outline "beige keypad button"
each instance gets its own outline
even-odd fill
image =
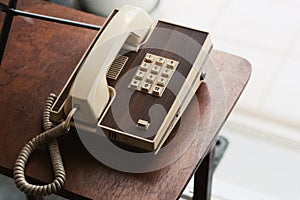
[[[138,70],[136,74],[135,73],[135,78],[139,80],[142,80],[145,74],[146,73]]]
[[[149,67],[150,69],[150,64],[148,63],[144,63],[140,65],[139,70],[144,71],[148,71]]]
[[[162,73],[162,76],[168,78],[171,76],[172,70],[171,70],[167,68],[165,68]]]
[[[161,68],[161,67],[154,65],[151,70],[151,73],[154,74],[158,74]]]
[[[163,65],[164,61],[165,63],[165,58],[161,57],[159,57],[158,59],[157,57],[156,64],[159,65]]]
[[[154,56],[150,54],[146,54],[145,59],[144,57],[144,61],[148,63],[152,63],[154,58]]]
[[[168,80],[167,78],[161,77],[157,80],[157,85],[165,87],[163,86],[166,86],[166,84]]]
[[[153,89],[152,94],[157,95],[155,96],[160,96],[163,90],[163,88],[159,86],[154,86]]]
[[[167,68],[172,69],[174,69],[175,65],[175,62],[173,60],[169,60],[166,62]]]
[[[133,89],[137,89],[140,83],[140,81],[138,80],[133,79],[130,84],[130,87]]]
[[[156,77],[155,75],[149,74],[147,77],[146,81],[150,83],[153,83],[155,81]]]
[[[145,92],[149,92],[151,87],[151,84],[146,82],[147,83],[143,83],[142,86],[141,90]]]
[[[150,124],[149,122],[145,120],[139,119],[137,125],[137,127],[142,128],[147,130]]]

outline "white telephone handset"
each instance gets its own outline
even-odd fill
[[[122,7],[105,28],[96,42],[93,48],[85,60],[84,60],[79,73],[76,78],[71,89],[64,108],[64,111],[67,115],[73,107],[78,107],[79,111],[74,114],[74,119],[89,123],[96,123],[109,100],[109,92],[106,78],[106,74],[110,66],[116,57],[121,48],[123,47],[129,50],[133,50],[137,51],[142,43],[145,41],[152,25],[152,20],[148,14],[142,9],[132,6],[125,5],[127,6]]]

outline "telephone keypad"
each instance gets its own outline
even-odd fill
[[[179,64],[179,62],[175,60],[159,56],[153,54],[147,53],[144,58],[128,87],[132,89],[136,90],[156,96],[161,97],[171,78],[176,69]]]

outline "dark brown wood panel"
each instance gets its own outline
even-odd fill
[[[67,174],[67,180],[63,190],[58,194],[71,199],[87,198],[92,199],[174,199],[178,198],[198,164],[204,157],[211,147],[215,137],[238,99],[249,78],[251,70],[250,64],[242,58],[219,51],[213,51],[211,58],[215,64],[215,68],[210,68],[207,75],[206,84],[202,85],[197,92],[197,99],[191,103],[180,122],[183,127],[183,131],[196,136],[187,150],[180,158],[170,165],[160,170],[151,173],[137,174],[129,174],[114,170],[100,163],[87,152],[76,134],[69,134],[59,139],[62,154]],[[88,30],[18,17],[14,22],[11,34],[0,70],[0,123],[1,127],[0,134],[0,172],[12,177],[12,168],[18,153],[26,142],[41,132],[41,118],[44,101],[50,92],[58,94],[74,68],[93,39],[97,32]],[[34,153],[28,164],[26,175],[36,183],[47,183],[53,178],[49,155],[45,147]],[[43,2],[35,5],[27,10],[41,13],[79,20],[95,24],[103,24],[103,18]],[[196,118],[192,114],[194,109],[200,107],[203,111],[203,118]],[[174,149],[173,154],[177,154],[178,150]],[[206,108],[210,108],[208,113]]]
[[[116,96],[108,112],[101,123],[101,125],[145,138],[152,139],[154,138],[164,119],[166,113],[168,113],[185,80],[195,61],[208,35],[208,33],[160,21],[159,20],[149,39],[141,48],[138,52],[133,52],[123,53],[130,58],[129,59],[117,80],[112,80],[108,79],[108,83],[116,89]],[[159,97],[133,90],[128,87],[139,65],[141,64],[146,54],[146,52],[178,61],[180,62],[166,89],[161,97]],[[150,126],[148,130],[144,130],[135,126],[139,119],[143,119],[149,122]],[[157,111],[154,117],[149,115],[150,110],[153,105],[161,105],[165,110]],[[133,123],[128,123],[129,118]]]

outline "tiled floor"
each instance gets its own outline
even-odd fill
[[[208,1],[200,0],[160,0],[159,7],[150,14],[154,17],[201,29],[210,31],[215,48],[245,57],[252,63],[253,71],[250,81],[245,91],[231,116],[221,132],[228,139],[230,144],[223,158],[214,175],[213,190],[213,198],[219,200],[252,199],[261,200],[278,199],[300,200],[300,106],[296,106],[300,100],[300,82],[298,78],[300,73],[300,0],[254,0],[250,1],[234,0],[212,0]],[[193,187],[190,183],[185,193],[189,196]],[[0,183],[4,179],[0,175]]]
[[[230,141],[230,144],[220,166],[217,169],[214,175],[213,190],[213,194],[216,196],[220,196],[226,199],[260,199],[264,200],[275,199],[286,199],[297,200],[300,196],[300,177],[299,173],[300,165],[300,148],[299,147],[290,146],[278,140],[263,137],[264,133],[261,131],[261,136],[253,135],[250,131],[237,130],[233,127],[225,127],[221,133]]]

